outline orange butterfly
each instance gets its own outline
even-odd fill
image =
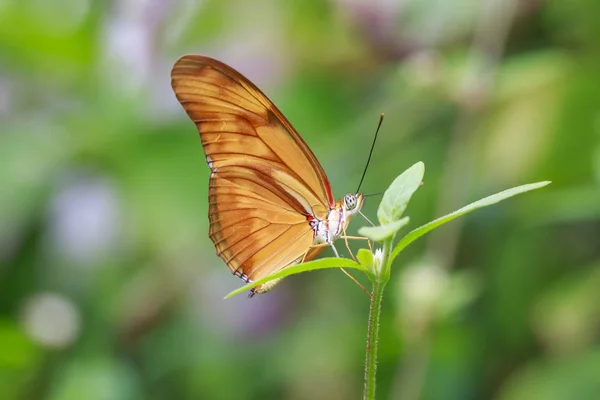
[[[364,200],[363,195],[350,193],[335,202],[327,176],[311,150],[290,123],[271,101],[251,82],[235,70],[219,61],[201,55],[186,55],[176,62],[171,72],[172,86],[177,98],[199,131],[207,162],[211,170],[209,189],[209,203],[210,237],[214,244],[218,255],[226,262],[232,273],[249,283],[287,267],[313,258],[328,244],[339,257],[333,243],[335,239],[342,237],[352,216],[359,212]],[[251,294],[268,292],[279,280],[275,280],[253,288]]]

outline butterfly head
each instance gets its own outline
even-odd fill
[[[360,193],[355,194],[349,193],[344,196],[343,201],[343,207],[346,214],[351,216],[359,212],[362,207],[364,200],[364,196]]]

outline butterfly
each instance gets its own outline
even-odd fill
[[[213,242],[218,256],[225,261],[232,273],[248,283],[290,266],[312,259],[327,246],[331,246],[336,256],[340,257],[332,242],[344,235],[351,217],[360,212],[365,197],[360,193],[350,193],[335,202],[328,178],[313,152],[286,118],[263,92],[236,70],[217,60],[202,55],[185,55],[176,62],[171,73],[171,84],[176,97],[197,127],[210,171],[209,194],[209,236]],[[280,281],[273,280],[252,289],[250,295],[265,293]]]

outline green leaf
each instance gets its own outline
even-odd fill
[[[247,284],[231,292],[224,297],[226,299],[272,280],[303,272],[329,268],[355,268],[367,273],[367,270],[360,264],[352,260],[344,258],[325,258],[291,266],[283,269],[266,277]]]
[[[383,241],[388,238],[392,236],[397,232],[409,222],[409,217],[405,217],[401,219],[385,225],[369,227],[362,227],[358,230],[359,234],[368,238],[375,241]]]
[[[420,237],[439,226],[474,210],[494,204],[511,197],[525,192],[541,188],[551,183],[550,181],[544,181],[542,182],[528,184],[505,190],[472,203],[452,213],[437,219],[417,228],[410,232],[399,241],[392,253],[390,263],[392,262],[399,253],[411,243]]]
[[[370,270],[373,264],[373,253],[370,251],[366,249],[359,249],[357,253],[357,258],[360,263],[365,269]]]
[[[385,192],[377,213],[379,221],[382,225],[387,225],[400,219],[412,195],[418,188],[422,181],[424,173],[424,165],[421,161],[412,166],[395,179]]]

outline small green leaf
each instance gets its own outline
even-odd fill
[[[465,214],[480,208],[492,205],[515,195],[543,187],[552,182],[544,181],[542,182],[528,184],[512,188],[487,197],[470,204],[452,213],[437,219],[417,228],[410,232],[399,241],[392,253],[390,263],[392,262],[399,253],[411,243],[420,237],[439,226]]]
[[[355,268],[367,272],[367,270],[360,264],[352,260],[344,258],[325,258],[291,266],[283,269],[266,277],[247,284],[231,292],[224,297],[226,299],[269,281],[291,275],[314,270],[330,268]]]
[[[388,238],[392,236],[397,232],[409,222],[409,217],[404,217],[404,218],[385,225],[380,226],[366,227],[362,227],[358,230],[359,234],[368,238],[375,241],[383,241]]]
[[[421,161],[412,166],[395,179],[385,192],[377,213],[379,221],[382,225],[387,225],[400,219],[412,195],[418,188],[422,181],[424,173],[424,165]]]
[[[366,249],[362,248],[358,250],[357,254],[357,258],[360,263],[365,269],[369,270],[372,268],[373,262],[373,253]]]

